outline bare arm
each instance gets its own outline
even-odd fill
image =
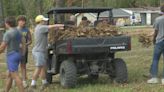
[[[27,41],[26,45],[30,45],[32,42],[32,38],[31,33],[32,32],[28,31],[28,43]]]
[[[49,30],[50,29],[55,28],[64,29],[64,24],[55,24],[53,25],[48,25]]]
[[[153,44],[157,43],[156,42],[156,38],[158,33],[158,30],[156,30],[154,31],[153,40]]]
[[[0,46],[0,54],[4,52],[4,51],[7,46],[8,45],[4,42],[2,42]]]

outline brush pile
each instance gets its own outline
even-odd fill
[[[151,46],[152,44],[152,37],[151,37],[146,34],[141,34],[140,36],[139,34],[138,40],[142,45],[142,46],[147,48]]]
[[[49,33],[49,42],[52,43],[56,42],[58,40],[73,39],[80,37],[88,37],[86,38],[99,37],[114,36],[122,35],[122,32],[117,31],[120,30],[116,27],[108,24],[105,25],[100,23],[100,24],[97,25],[97,27],[74,27],[70,26],[72,27],[67,27],[66,29],[62,30],[55,30],[57,31],[51,30]]]

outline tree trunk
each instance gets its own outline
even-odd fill
[[[38,14],[42,14],[43,12],[43,0],[36,0],[37,6]]]
[[[3,25],[4,19],[4,17],[3,13],[4,15],[3,10],[3,5],[2,0],[0,0],[0,44],[2,41],[4,29],[4,23]]]
[[[66,0],[56,0],[56,7],[64,7],[65,3],[64,1]]]
[[[66,6],[68,7],[72,7],[74,2],[77,0],[66,0]]]

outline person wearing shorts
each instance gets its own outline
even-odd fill
[[[35,28],[34,35],[34,46],[32,50],[32,52],[34,59],[36,68],[33,74],[31,85],[32,88],[36,88],[36,79],[37,81],[39,74],[42,80],[42,84],[41,89],[42,91],[47,85],[48,84],[46,78],[46,54],[45,56],[47,45],[48,47],[48,40],[47,38],[49,29],[56,28],[63,29],[64,27],[64,25],[63,24],[47,25],[46,26],[48,19],[49,18],[46,18],[42,15],[38,15],[35,19],[36,24],[37,24]]]
[[[9,92],[11,88],[12,82],[14,80],[15,80],[19,90],[19,92],[24,92],[24,90],[21,78],[19,77],[18,70],[19,65],[21,58],[20,48],[21,44],[21,40],[22,34],[21,36],[20,30],[19,32],[16,28],[16,21],[14,17],[9,17],[5,19],[5,25],[7,29],[7,30],[3,37],[3,40],[0,46],[0,53],[2,53],[5,49],[6,48],[7,48],[6,55],[7,65],[8,73],[6,85],[5,90],[5,92]]]
[[[26,26],[26,17],[24,15],[20,15],[19,17],[18,15],[17,21],[17,25],[18,23],[17,28],[22,34],[22,46],[23,44],[22,53],[22,58],[20,63],[21,71],[22,78],[23,82],[23,86],[26,88],[28,86],[26,82],[27,78],[26,67],[26,65],[28,61],[28,46],[32,43],[31,34],[29,30]]]

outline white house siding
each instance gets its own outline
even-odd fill
[[[146,18],[147,22],[146,23],[147,25],[151,25],[151,13],[147,13],[146,15],[147,17]]]
[[[136,13],[138,16],[137,12],[138,13],[140,14],[141,22],[142,25],[152,25],[154,21],[155,18],[158,17],[158,13],[161,11],[157,10],[150,10],[152,9],[148,10],[140,10],[142,11],[136,10],[138,11],[126,9],[121,9],[124,10],[126,12],[128,12],[130,14],[134,14],[136,17]],[[132,23],[132,20],[131,21]]]
[[[124,11],[130,14],[131,14],[130,19],[131,24],[136,23],[142,22],[141,21],[141,16],[139,12],[135,12],[130,10],[125,9],[121,9]],[[132,19],[133,13],[135,17],[135,19]]]

